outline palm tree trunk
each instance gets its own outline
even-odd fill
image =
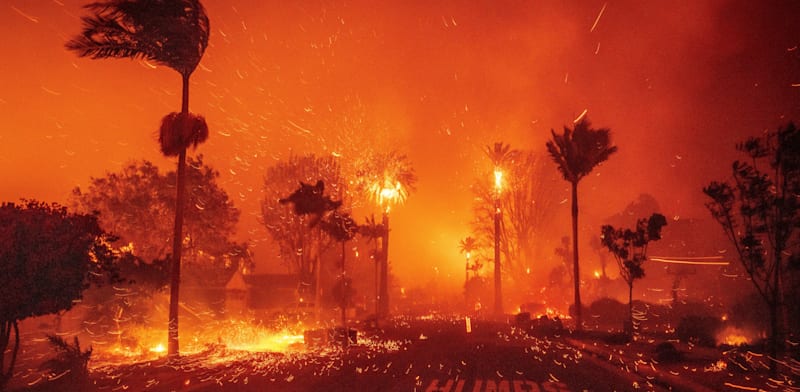
[[[633,278],[631,278],[631,282],[629,284],[629,315],[628,319],[627,324],[624,329],[624,331],[628,336],[633,337],[633,313],[632,298]]]
[[[580,296],[580,285],[579,262],[578,239],[578,203],[577,182],[572,182],[572,227],[573,249],[573,254],[574,268],[573,272],[574,290],[574,300],[576,323],[576,330],[582,330],[582,308]]]
[[[494,203],[494,252],[494,286],[495,290],[494,297],[494,312],[496,317],[500,317],[503,313],[502,299],[501,278],[500,244],[500,224],[501,214],[499,196],[496,196]]]
[[[181,267],[181,261],[182,241],[183,237],[182,232],[185,198],[185,172],[186,150],[184,147],[179,155],[177,167],[177,175],[176,186],[177,190],[173,239],[173,256],[171,274],[169,316],[168,337],[168,357],[176,357],[179,355],[179,336],[178,332],[180,271]],[[189,74],[182,74],[182,100],[181,113],[185,114],[188,113],[189,100]]]
[[[383,221],[384,231],[382,241],[382,249],[380,275],[379,311],[381,316],[387,316],[389,312],[388,277],[388,257],[389,235],[389,219],[388,212],[384,212],[383,217]]]
[[[342,279],[342,283],[341,314],[341,318],[342,324],[344,331],[344,340],[343,345],[347,348],[349,341],[349,336],[346,317],[347,298],[348,290],[347,283],[345,279],[345,275],[346,271],[345,267],[346,255],[346,241],[342,241],[342,269],[341,273]]]

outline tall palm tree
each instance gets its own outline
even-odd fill
[[[178,307],[182,242],[182,229],[185,194],[185,164],[187,147],[201,143],[208,137],[208,128],[203,118],[189,113],[189,78],[198,65],[208,44],[209,34],[209,20],[200,0],[107,0],[92,3],[86,6],[93,15],[82,18],[83,32],[65,44],[67,49],[77,52],[79,56],[96,59],[113,58],[142,58],[173,69],[181,75],[182,83],[181,112],[168,115],[162,121],[159,139],[163,153],[168,156],[178,156],[177,173],[177,200],[174,230],[170,298],[168,354],[171,358],[179,355],[178,334]]]
[[[360,193],[365,194],[375,201],[383,210],[382,218],[383,236],[381,240],[380,273],[379,316],[388,315],[390,307],[388,289],[389,212],[392,205],[404,203],[410,193],[415,190],[417,178],[413,167],[405,154],[402,154],[395,149],[387,153],[367,153],[359,162],[356,171],[356,190]]]
[[[617,151],[617,147],[611,145],[610,130],[606,128],[592,129],[589,121],[585,116],[570,129],[565,126],[563,134],[558,134],[551,129],[552,139],[546,143],[549,154],[555,162],[564,179],[572,184],[572,212],[573,266],[574,301],[576,320],[576,328],[580,330],[582,326],[582,307],[580,297],[580,285],[578,239],[578,196],[577,189],[579,181],[594,169],[599,164],[607,160],[611,155]]]
[[[500,242],[500,227],[502,218],[500,204],[500,194],[501,190],[503,169],[508,163],[512,162],[518,153],[517,150],[512,150],[510,146],[501,142],[497,142],[490,146],[486,146],[485,152],[491,161],[494,167],[495,183],[494,208],[494,276],[495,300],[494,309],[495,315],[500,316],[503,312],[501,282]]]

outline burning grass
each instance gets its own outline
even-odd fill
[[[256,353],[274,352],[279,353],[296,352],[306,350],[303,341],[303,324],[299,323],[291,327],[268,327],[252,320],[231,319],[207,321],[198,325],[181,329],[181,355],[191,355],[206,352],[212,347],[219,351],[242,351]],[[156,328],[138,325],[120,332],[115,339],[105,344],[97,339],[94,343],[100,343],[93,359],[93,367],[103,366],[119,362],[142,361],[156,360],[166,355],[167,332],[166,327]]]

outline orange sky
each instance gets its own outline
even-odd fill
[[[800,7],[789,2],[493,1],[205,1],[212,28],[209,48],[192,79],[190,108],[208,118],[211,138],[197,150],[221,173],[220,181],[241,210],[240,239],[253,241],[260,264],[271,258],[262,241],[268,236],[258,220],[265,168],[290,154],[339,152],[346,159],[353,138],[377,147],[395,146],[408,153],[419,177],[418,188],[405,205],[392,210],[392,261],[401,280],[417,279],[421,267],[432,275],[436,269],[459,280],[464,270],[456,242],[467,235],[472,198],[468,186],[488,164],[479,150],[487,144],[502,140],[516,148],[542,150],[552,128],[559,130],[586,109],[594,125],[611,128],[620,152],[581,183],[582,230],[597,231],[602,218],[615,214],[642,193],[653,194],[669,217],[707,217],[701,187],[713,179],[724,179],[735,156],[732,145],[741,138],[799,117],[800,67],[797,51],[787,51],[800,43]],[[160,156],[154,133],[162,115],[179,109],[180,80],[176,72],[139,61],[81,59],[63,49],[64,41],[80,31],[81,0],[6,0],[0,7],[0,200],[35,199],[64,202],[72,189],[133,159],[149,159],[166,170],[175,163]],[[556,239],[570,231],[568,219],[549,230]],[[552,183],[567,196],[565,181]],[[343,133],[341,124],[362,124]],[[566,215],[567,203],[557,206]]]

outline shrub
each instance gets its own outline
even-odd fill
[[[75,336],[73,345],[69,344],[64,338],[56,335],[48,335],[47,338],[50,344],[56,352],[56,356],[48,360],[42,364],[42,368],[50,371],[52,382],[58,382],[61,390],[72,390],[76,391],[85,390],[84,386],[88,386],[89,380],[88,363],[92,353],[91,347],[85,351],[81,351],[78,338]]]

